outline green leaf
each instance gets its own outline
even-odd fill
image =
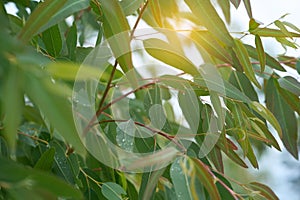
[[[107,81],[109,74],[102,71],[102,69],[94,67],[75,64],[76,63],[58,62],[55,63],[50,63],[50,64],[46,66],[46,71],[54,78],[56,78],[66,80],[83,80],[95,78],[99,78],[100,74],[103,75],[100,77]]]
[[[299,33],[300,33],[300,29],[298,27],[291,23],[286,21],[281,22],[282,24],[290,28]]]
[[[76,61],[76,54],[77,38],[77,30],[76,23],[73,22],[73,24],[70,28],[67,34],[66,38],[66,42],[68,49],[68,54],[69,58],[73,61]]]
[[[62,48],[62,41],[59,28],[58,25],[55,25],[46,30],[42,33],[42,39],[44,43],[48,54],[55,58],[55,57],[59,56]]]
[[[53,126],[60,134],[62,136],[74,147],[77,152],[83,155],[85,154],[85,148],[82,143],[76,129],[72,113],[72,109],[70,104],[66,96],[68,92],[67,88],[57,84],[53,84],[47,77],[42,80],[37,78],[33,76],[28,75],[26,79],[25,92],[35,105],[37,105],[46,118],[46,119],[50,121]],[[71,97],[71,92],[69,94]]]
[[[144,1],[142,0],[123,0],[119,2],[121,3],[120,4],[124,12],[125,16],[133,14],[134,12],[138,10],[138,9]]]
[[[247,77],[259,88],[261,88],[261,87],[256,78],[255,75],[252,65],[250,61],[249,56],[247,50],[244,46],[242,42],[239,40],[236,39],[234,40],[235,44],[234,50],[236,54],[236,55],[242,66]]]
[[[297,129],[297,122],[296,117],[294,111],[285,100],[281,95],[279,91],[279,84],[277,80],[273,78],[270,78],[267,83],[266,90],[266,104],[268,108],[274,115],[278,121],[282,129],[282,134],[281,138],[283,142],[284,145],[291,154],[297,159],[298,159],[298,155],[297,140],[298,136]]]
[[[50,17],[49,21],[41,27],[37,33],[43,32],[43,31],[56,24],[63,20],[74,13],[79,12],[77,11],[83,10],[89,7],[90,3],[90,0],[67,0],[67,2],[63,5],[59,11],[55,13],[52,17]]]
[[[149,5],[148,5],[150,9],[155,20],[159,26],[159,27],[163,27],[163,23],[162,19],[163,21],[161,14],[162,14],[161,11],[159,0],[150,0],[149,3]]]
[[[266,65],[270,66],[272,68],[276,69],[280,71],[286,71],[278,61],[271,56],[269,54],[265,53],[266,57]],[[259,56],[256,49],[253,47],[249,45],[245,44],[243,45],[245,46],[250,57],[254,58],[254,59],[259,61]]]
[[[287,37],[293,38],[292,37],[291,33],[290,33],[282,22],[278,20],[277,20],[273,23],[281,30],[282,34],[283,32],[286,36]]]
[[[230,0],[230,2],[234,5],[236,9],[239,7],[241,0]]]
[[[231,57],[230,55],[218,41],[212,36],[210,32],[206,31],[194,31],[196,32],[192,32],[191,36],[192,38],[196,43],[198,45],[204,48],[210,55],[215,57],[227,63],[232,63]]]
[[[103,0],[99,0],[104,16],[104,20],[103,24],[105,37],[107,38],[111,48],[121,67],[124,73],[133,68],[132,60],[130,50],[130,37],[128,32],[130,28],[124,13],[118,0],[109,0],[111,1]]]
[[[23,87],[24,81],[22,71],[16,66],[10,66],[10,70],[6,76],[7,76],[6,80],[5,80],[3,88],[4,88],[3,91],[5,95],[3,101],[3,110],[5,114],[4,122],[3,122],[5,129],[4,128],[4,133],[3,135],[7,142],[9,146],[13,151],[15,150],[17,135],[18,128],[20,123],[21,123],[21,115],[24,104],[23,99],[24,98],[23,93]]]
[[[38,4],[37,8],[30,15],[24,26],[19,34],[19,39],[25,43],[29,41],[32,37],[36,35],[41,27],[47,23],[53,15],[59,11],[67,1],[68,0],[46,0],[43,2]]]
[[[232,46],[234,45],[233,40],[226,27],[224,23],[209,0],[185,0],[186,3],[194,14],[208,30],[211,33],[217,38],[227,45],[228,46]]]
[[[276,29],[266,28],[258,28],[252,31],[249,32],[252,34],[257,35],[261,37],[287,37],[287,35],[280,30]],[[292,32],[288,32],[291,37],[300,37],[300,34]]]
[[[286,50],[286,47],[290,47],[296,49],[298,48],[296,43],[285,38],[281,37],[277,37],[276,39],[280,44],[281,42],[281,44]]]
[[[55,148],[51,147],[51,148],[44,152],[41,156],[37,162],[34,167],[36,169],[38,169],[46,171],[50,171],[52,168],[54,162]]]
[[[260,24],[259,23],[254,20],[256,19],[251,18],[249,21],[249,31],[252,31],[259,27]]]
[[[196,171],[196,175],[206,189],[212,199],[216,200],[220,200],[221,198],[218,190],[214,182],[214,178],[209,172],[210,169],[198,159],[192,159],[195,165]]]
[[[142,178],[141,186],[139,192],[139,199],[142,200],[150,200],[154,199],[154,193],[160,178],[164,172],[166,168],[162,168],[162,169],[145,173],[143,173]]]
[[[279,200],[279,199],[273,191],[267,186],[263,184],[257,182],[253,182],[249,184],[250,187],[256,191],[259,191],[259,195],[261,195],[267,199],[270,200]]]
[[[227,0],[218,0],[218,4],[219,4],[222,10],[222,11],[227,23],[229,24],[230,22],[230,15],[231,17],[230,8],[230,2]]]
[[[180,52],[175,49],[172,45],[162,40],[151,38],[153,39],[148,39],[143,41],[144,47],[149,54],[153,57],[171,66],[181,70],[185,72],[194,76],[195,75],[199,75],[199,72],[192,62]]]
[[[294,78],[290,76],[285,76],[287,77],[282,77],[278,79],[279,85],[280,85],[282,89],[283,88],[291,92],[297,96],[300,96],[300,82],[299,82]]]
[[[104,183],[103,183],[101,191],[102,191],[102,193],[107,199],[112,200],[122,200],[122,195],[126,195],[126,191],[119,185],[113,182],[106,182]]]
[[[0,164],[1,162],[0,169],[1,173],[0,174],[0,181],[6,185],[7,185],[9,190],[14,189],[15,185],[17,187],[18,183],[30,184],[26,187],[34,193],[37,192],[49,192],[57,197],[70,198],[78,199],[82,199],[83,197],[80,191],[56,177],[45,172],[26,167],[25,167],[10,160],[5,159],[2,157],[0,157]]]
[[[264,72],[266,63],[266,55],[264,51],[263,45],[261,39],[257,34],[255,37],[255,42],[257,53],[261,68],[261,72]]]
[[[254,101],[249,104],[252,109],[254,110],[264,118],[268,121],[270,122],[270,123],[275,129],[280,137],[282,138],[282,131],[281,127],[279,123],[275,117],[270,110],[269,110],[259,103]]]
[[[251,101],[258,101],[258,96],[253,86],[247,77],[243,73],[236,71],[232,71],[232,72],[229,79],[229,83],[230,83],[238,89],[245,95],[251,99]]]
[[[296,69],[299,75],[300,73],[300,59],[298,59],[296,65]]]
[[[279,91],[282,96],[285,100],[291,107],[293,109],[300,115],[300,101],[299,96],[298,96],[291,92],[282,88],[280,88]]]
[[[79,165],[77,157],[77,155],[75,154],[66,155],[66,149],[65,145],[64,145],[58,141],[54,140],[50,144],[51,147],[55,148],[56,152],[54,158],[55,164],[53,170],[57,175],[62,177],[63,178],[68,182],[72,184],[75,184],[77,177],[79,173]]]
[[[253,18],[252,14],[252,10],[250,0],[243,0],[245,7],[247,11],[247,13],[249,17],[249,18]]]
[[[192,179],[192,176],[195,176],[193,166],[191,162],[186,158],[177,158],[172,164],[172,165],[170,169],[170,174],[175,190],[177,197],[178,200],[189,200],[198,199],[198,197],[193,193],[192,188],[193,187],[192,184],[194,184],[191,179]],[[200,189],[199,186],[195,188],[199,189],[198,190]]]

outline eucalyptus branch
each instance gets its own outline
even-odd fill
[[[50,144],[45,140],[41,139],[35,136],[30,135],[23,132],[18,132],[19,135],[22,135],[26,137],[31,138],[31,139],[36,141],[41,142],[47,145]]]

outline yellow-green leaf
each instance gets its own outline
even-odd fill
[[[282,22],[278,20],[277,20],[273,23],[281,30],[282,34],[283,32],[286,36],[287,37],[293,38],[292,37],[291,33],[290,33]]]
[[[190,60],[184,55],[180,52],[176,51],[176,47],[174,47],[170,44],[162,40],[153,38],[152,39],[148,39],[143,41],[144,47],[149,54],[155,58],[171,66],[181,70],[185,72],[194,76],[199,75],[199,71],[198,70]]]
[[[287,35],[280,30],[276,29],[266,28],[258,28],[252,31],[250,31],[251,34],[258,35],[262,37],[287,37]],[[292,37],[300,37],[300,34],[292,32],[289,32],[289,35]]]
[[[163,21],[161,14],[161,10],[159,2],[159,0],[149,0],[149,5],[148,5],[150,8],[153,16],[155,20],[160,27],[163,27],[163,23],[162,19]]]
[[[249,17],[249,18],[253,18],[252,14],[252,10],[250,0],[243,0],[245,7],[247,11],[247,13]]]
[[[247,50],[244,46],[242,42],[240,40],[236,39],[233,41],[235,42],[234,51],[243,68],[246,75],[251,81],[252,82],[259,88],[261,88],[261,87],[257,80],[255,76],[254,70],[250,61],[249,56]]]
[[[189,7],[193,13],[210,32],[217,38],[228,46],[233,46],[233,40],[226,27],[224,23],[216,11],[214,7],[211,3],[210,0],[185,0],[186,3]]]
[[[259,194],[269,200],[279,200],[279,199],[273,191],[267,186],[263,184],[257,182],[253,182],[249,184],[250,187],[256,191],[259,191]]]

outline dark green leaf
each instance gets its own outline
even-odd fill
[[[42,39],[44,43],[48,54],[55,58],[55,57],[59,56],[62,48],[62,41],[59,28],[58,25],[55,25],[46,30],[42,33]]]
[[[32,189],[32,192],[40,191],[45,192],[49,192],[56,196],[61,197],[67,198],[82,199],[83,197],[80,191],[54,176],[47,173],[32,169],[16,163],[10,160],[5,159],[2,157],[0,157],[0,164],[1,162],[0,169],[1,173],[0,174],[0,179],[2,183],[6,183],[8,187],[13,189],[15,185],[21,182],[29,184],[31,185],[27,187]]]
[[[266,104],[268,108],[274,114],[280,125],[282,129],[282,135],[281,139],[282,139],[284,145],[291,154],[296,158],[298,158],[297,137],[298,137],[297,128],[297,124],[296,117],[294,111],[285,100],[281,95],[279,91],[279,84],[277,80],[273,78],[270,78],[267,84],[266,89]]]
[[[102,186],[102,190],[101,188],[102,193],[107,199],[112,200],[122,200],[122,195],[126,195],[126,191],[119,185],[113,182],[105,182]]]
[[[255,42],[257,53],[261,68],[261,72],[264,72],[265,71],[266,59],[266,55],[264,51],[263,45],[261,39],[257,34],[255,37]]]
[[[284,76],[286,77],[279,78],[278,81],[280,86],[285,89],[289,91],[297,96],[300,96],[300,82],[299,82],[294,78],[290,76]]]
[[[67,34],[66,38],[66,42],[68,49],[69,58],[73,61],[76,61],[76,54],[77,38],[77,28],[75,23],[73,23],[73,24],[70,28]]]
[[[44,152],[41,156],[38,161],[33,168],[42,170],[46,171],[50,171],[52,168],[54,162],[55,148],[51,147],[51,148]]]

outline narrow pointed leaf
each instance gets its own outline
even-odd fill
[[[54,162],[55,148],[51,147],[51,148],[44,152],[41,156],[38,161],[33,168],[42,170],[46,171],[50,171],[52,168]]]
[[[218,4],[219,4],[222,10],[222,11],[227,23],[230,23],[230,16],[231,18],[230,9],[230,2],[227,0],[218,0]]]
[[[247,13],[249,17],[249,18],[253,18],[252,14],[252,10],[250,0],[243,0],[245,7],[247,11]]]
[[[226,27],[224,23],[209,0],[185,0],[186,3],[189,7],[193,13],[212,34],[228,46],[233,46],[233,40]]]
[[[283,77],[278,80],[280,86],[285,89],[291,92],[297,96],[300,96],[300,82],[299,82],[294,78],[290,76],[285,76],[287,77]]]
[[[124,12],[125,16],[133,14],[134,12],[138,10],[138,9],[144,1],[142,0],[123,0],[121,1],[120,2],[121,6]]]
[[[199,73],[197,69],[189,59],[184,56],[186,55],[182,55],[182,53],[177,51],[174,47],[168,43],[162,40],[156,39],[148,39],[143,41],[144,46],[147,52],[153,57],[171,66],[181,70],[189,74],[194,75],[198,75]]]
[[[266,104],[268,108],[274,115],[277,119],[282,129],[282,134],[281,138],[283,142],[284,145],[291,154],[297,159],[298,159],[298,153],[297,140],[298,136],[297,129],[297,122],[296,117],[294,111],[284,99],[281,95],[279,91],[279,84],[277,80],[271,77],[268,81],[266,88]]]
[[[244,46],[242,42],[241,41],[236,39],[235,41],[235,45],[234,50],[242,66],[247,77],[259,88],[261,88],[261,87],[257,80],[255,76],[254,70],[250,61],[249,56],[247,50]]]
[[[269,55],[270,54],[265,53],[266,59],[266,65],[267,65],[272,68],[276,69],[280,71],[286,71],[278,61]],[[253,47],[249,45],[245,44],[244,45],[246,48],[248,53],[251,58],[255,58],[254,59],[259,61],[259,56],[256,49]]]
[[[151,10],[153,16],[155,20],[160,27],[163,27],[162,16],[161,17],[162,12],[160,6],[159,0],[150,0],[149,3],[149,5],[148,5]]]
[[[257,34],[255,37],[255,42],[257,53],[261,68],[261,72],[264,72],[266,63],[266,57],[263,46],[261,39]]]
[[[236,9],[239,7],[241,0],[230,0],[230,2],[234,5]]]
[[[276,29],[266,28],[258,28],[252,31],[250,32],[255,35],[259,35],[261,37],[288,37],[287,35],[280,30]],[[289,32],[289,35],[292,37],[300,37],[300,34],[299,33]]]
[[[286,36],[287,37],[293,38],[292,37],[291,33],[290,33],[282,22],[278,20],[277,20],[273,23],[281,30],[282,34],[283,32]]]
[[[56,26],[51,27],[43,32],[42,35],[42,39],[45,45],[47,51],[51,56],[55,58],[55,57],[59,56],[62,48],[62,40],[60,32],[58,25],[54,25]]]

